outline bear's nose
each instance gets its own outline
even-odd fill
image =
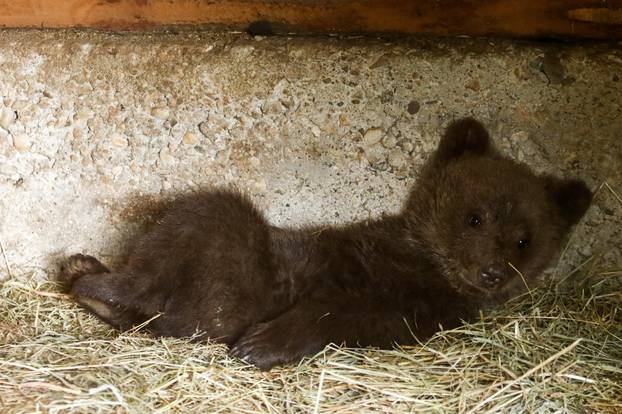
[[[494,287],[503,283],[507,279],[507,275],[504,268],[500,265],[496,264],[492,264],[482,268],[480,271],[480,277],[484,285],[488,287]]]

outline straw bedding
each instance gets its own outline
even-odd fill
[[[442,332],[420,346],[392,350],[346,349],[334,346],[296,366],[280,368],[264,373],[228,357],[225,346],[167,338],[153,339],[138,330],[121,333],[112,330],[61,294],[53,281],[37,284],[9,280],[0,289],[0,411],[4,413],[35,412],[331,412],[535,412],[622,412],[622,271],[607,269],[593,257],[564,280],[535,290],[476,322],[455,330]]]

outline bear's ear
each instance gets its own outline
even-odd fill
[[[544,175],[546,190],[551,196],[557,206],[562,217],[568,226],[576,224],[584,215],[591,203],[593,195],[587,186],[582,180],[572,179],[566,180],[557,178],[549,175]]]
[[[488,132],[480,122],[472,118],[464,118],[452,122],[447,128],[439,144],[436,154],[436,159],[442,161],[448,161],[462,156],[467,154],[476,155],[483,155],[494,152]]]

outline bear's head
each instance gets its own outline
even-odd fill
[[[544,269],[556,258],[571,227],[579,221],[590,205],[592,194],[583,181],[562,179],[547,175],[537,175],[526,166],[501,155],[494,149],[486,129],[477,120],[467,118],[453,122],[447,129],[436,151],[423,169],[422,175],[412,190],[404,211],[411,227],[450,283],[459,291],[493,301],[501,301],[533,287]]]

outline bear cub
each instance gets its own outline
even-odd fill
[[[477,316],[479,310],[502,302],[535,286],[543,270],[555,259],[571,227],[581,219],[590,204],[592,194],[583,182],[536,174],[527,167],[497,153],[484,127],[476,120],[468,118],[452,122],[414,184],[400,213],[346,225],[285,229],[270,225],[248,198],[232,190],[212,190],[178,198],[151,230],[138,239],[126,264],[114,272],[89,255],[70,256],[61,270],[61,281],[78,303],[115,327],[123,330],[152,319],[145,328],[155,335],[208,339],[229,345],[231,354],[266,370],[318,352],[329,343],[387,348],[397,344],[412,344],[424,340],[442,328],[452,328]]]

